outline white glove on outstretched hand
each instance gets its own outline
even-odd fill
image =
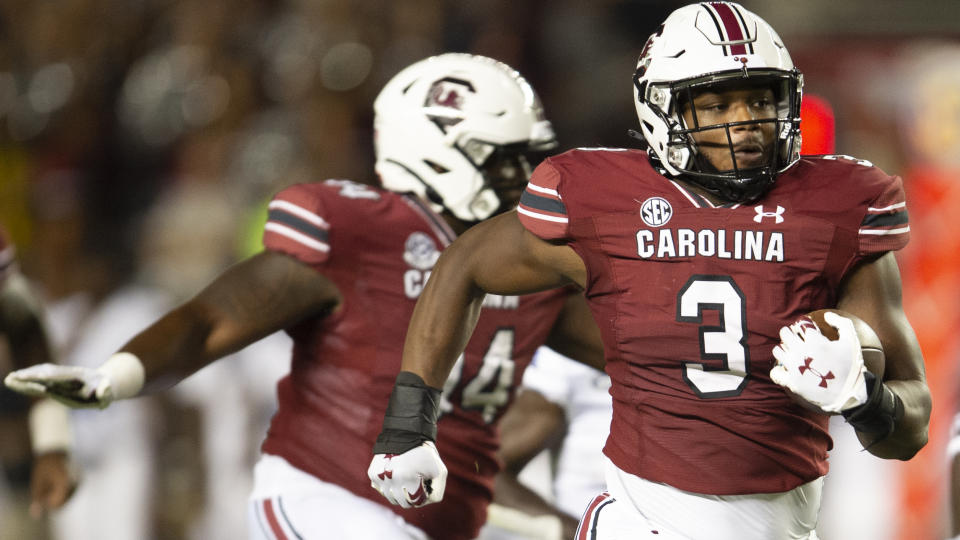
[[[390,503],[406,508],[414,508],[441,501],[444,495],[447,473],[447,469],[441,460],[433,442],[427,441],[418,446],[401,454],[375,454],[368,469],[368,474],[372,487],[382,494]]]
[[[145,373],[142,365],[137,357],[129,353],[116,353],[97,369],[74,366],[67,366],[48,363],[32,366],[11,372],[4,380],[6,386],[17,392],[36,397],[49,397],[74,408],[106,408],[113,400],[134,397],[143,386]]]
[[[863,360],[860,342],[851,320],[828,311],[824,316],[825,322],[836,328],[839,336],[836,341],[829,341],[811,320],[801,320],[780,329],[781,344],[773,348],[773,355],[777,362],[770,372],[771,380],[829,414],[836,414],[863,404],[867,401],[866,370]]]

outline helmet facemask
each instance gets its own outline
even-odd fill
[[[663,103],[667,110],[656,105],[650,106],[669,127],[666,149],[666,159],[671,167],[691,181],[727,200],[743,202],[757,198],[771,186],[777,174],[796,161],[800,146],[799,118],[800,96],[799,73],[776,71],[754,71],[745,76],[740,72],[705,76],[654,87],[650,90],[651,100]],[[702,112],[696,109],[696,97],[706,92],[719,93],[739,89],[771,89],[773,95],[772,114],[741,121],[714,123],[701,122]],[[750,146],[750,143],[735,143],[734,133],[738,130],[756,130],[763,133],[759,149],[763,155],[760,163],[749,163],[737,157],[738,151]],[[712,149],[724,149],[722,155]]]

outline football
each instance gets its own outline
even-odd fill
[[[831,311],[853,321],[855,330],[860,342],[865,367],[879,379],[883,378],[885,363],[884,355],[879,338],[870,326],[858,317],[850,313],[834,309],[823,309],[811,312],[801,317],[797,321],[812,321],[827,339],[834,341],[839,338],[838,329],[825,322],[824,313]],[[817,405],[808,402],[802,397],[795,394],[788,389],[784,388],[785,393],[801,406],[811,411],[819,413],[824,413]]]
[[[824,313],[830,311],[849,319],[853,321],[856,333],[860,342],[865,366],[872,373],[876,376],[878,380],[883,380],[885,365],[885,357],[879,337],[869,325],[857,316],[844,311],[833,309],[824,309],[811,312],[806,315],[815,323],[822,334],[831,341],[838,339],[838,330],[824,321]]]

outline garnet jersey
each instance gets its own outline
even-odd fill
[[[270,204],[264,239],[267,249],[284,253],[313,267],[335,283],[344,298],[340,309],[324,317],[311,318],[288,330],[295,341],[291,373],[278,383],[279,407],[262,448],[265,453],[281,456],[297,468],[390,508],[412,524],[438,539],[473,539],[485,520],[486,507],[492,497],[492,480],[499,468],[495,453],[499,446],[497,424],[537,347],[544,342],[564,303],[565,295],[561,290],[520,297],[487,297],[473,337],[451,373],[442,395],[437,447],[449,471],[444,500],[439,504],[409,511],[390,504],[370,486],[366,471],[400,364],[404,339],[413,308],[439,254],[455,237],[445,222],[417,198],[345,181],[295,185],[279,193]]]
[[[535,171],[518,209],[523,225],[541,238],[566,241],[582,258],[588,270],[586,296],[603,335],[615,412],[604,451],[621,470],[688,491],[713,494],[783,492],[827,473],[827,416],[809,412],[792,401],[769,377],[780,327],[815,309],[835,306],[841,280],[861,259],[906,245],[909,231],[901,182],[864,162],[837,156],[804,158],[779,177],[771,190],[755,202],[718,207],[657,172],[641,150],[575,150],[547,160]]]

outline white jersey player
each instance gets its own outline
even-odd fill
[[[612,412],[612,401],[609,393],[610,379],[605,373],[595,370],[543,346],[538,352],[533,363],[524,375],[523,386],[525,390],[535,391],[564,410],[566,419],[566,434],[559,449],[552,490],[556,506],[570,515],[579,516],[591,498],[604,489],[604,473],[602,457],[602,448],[608,434]]]

